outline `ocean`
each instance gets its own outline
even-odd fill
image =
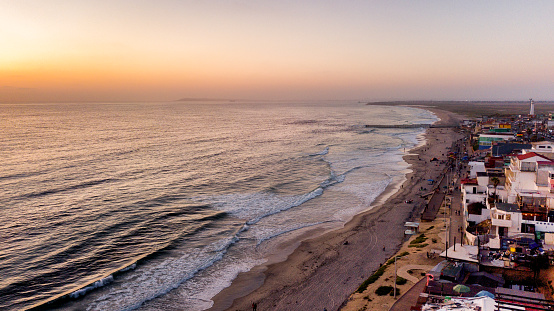
[[[72,310],[204,310],[212,306],[211,298],[230,284],[237,275],[265,262],[281,243],[292,240],[315,228],[327,230],[341,227],[355,215],[367,210],[389,184],[403,181],[408,167],[401,157],[411,148],[421,143],[423,128],[366,128],[365,124],[430,124],[438,119],[428,111],[411,107],[369,106],[362,103],[331,101],[325,102],[206,102],[0,105],[0,208],[0,310],[24,310],[38,305],[41,309]]]

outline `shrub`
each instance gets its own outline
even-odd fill
[[[365,291],[369,285],[375,282],[379,279],[379,277],[383,275],[387,265],[384,265],[377,270],[377,271],[361,284],[357,290],[358,293],[361,293]]]
[[[396,280],[396,284],[399,285],[403,285],[407,283],[407,279],[401,277],[397,277]]]
[[[398,255],[397,254],[397,259],[398,261],[401,257],[411,254],[408,252],[404,252]],[[386,263],[386,265],[389,265],[394,264],[394,255],[393,257],[389,259]]]
[[[432,241],[433,243],[437,243],[437,239],[435,238],[433,238]]]
[[[407,246],[409,247],[422,248],[427,246],[430,245],[426,243],[424,244],[413,244]]]
[[[394,262],[394,257],[390,259],[382,266],[372,275],[362,283],[356,291],[356,292],[361,293],[362,293],[366,290],[369,285],[377,281],[384,273],[388,265],[393,264]],[[409,252],[404,252],[398,255],[399,258],[410,254]]]
[[[428,239],[427,238],[424,234],[420,234],[419,236],[410,242],[410,245],[423,243],[424,242]]]
[[[428,231],[434,228],[434,226],[430,226],[427,230]]]
[[[393,288],[392,286],[381,286],[377,288],[375,292],[378,296],[383,296],[388,294],[392,292]]]

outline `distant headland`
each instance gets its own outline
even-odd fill
[[[215,98],[201,98],[185,97],[187,98],[183,98],[175,100],[176,102],[183,101],[210,101],[227,102],[233,102],[236,100],[234,99]]]

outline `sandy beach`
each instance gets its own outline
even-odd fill
[[[453,142],[462,137],[454,128],[447,128],[429,128],[425,134],[425,144],[410,151],[403,159],[410,164],[412,172],[408,173],[403,184],[390,184],[384,192],[372,204],[373,208],[366,212],[356,216],[342,228],[322,234],[316,230],[305,233],[306,240],[298,244],[282,245],[282,252],[273,258],[265,265],[257,267],[246,273],[239,274],[231,286],[214,297],[214,306],[209,310],[252,310],[252,303],[257,302],[257,310],[335,310],[344,307],[345,311],[351,307],[345,307],[360,284],[376,271],[385,262],[401,248],[406,240],[404,233],[404,225],[406,221],[417,220],[426,200],[420,197],[422,187],[431,189],[428,179],[437,180],[445,165],[429,161],[435,157],[441,160],[446,160],[447,149]],[[457,125],[462,116],[438,109],[425,107],[435,113],[441,120],[434,125]],[[371,310],[386,310],[385,306],[376,304]]]

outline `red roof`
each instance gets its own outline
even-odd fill
[[[465,179],[461,179],[460,182],[462,184],[478,184],[477,179],[471,179],[467,178]]]
[[[534,152],[524,154],[516,156],[519,160],[523,160],[537,156],[547,160],[547,161],[551,161],[550,159],[544,156],[537,154]]]

